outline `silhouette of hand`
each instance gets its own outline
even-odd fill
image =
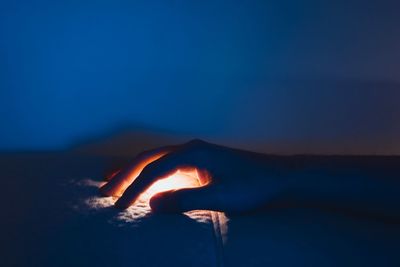
[[[201,209],[215,210],[231,212],[242,212],[255,209],[279,196],[287,186],[286,171],[276,158],[270,158],[266,155],[221,146],[204,142],[200,140],[194,140],[182,145],[164,147],[145,152],[136,157],[132,165],[120,172],[100,189],[103,194],[109,196],[121,196],[114,205],[124,209],[134,203],[138,196],[158,180],[168,176],[179,170],[183,171],[197,169],[201,186],[196,188],[187,188],[162,192],[157,194],[151,198],[150,205],[153,210],[165,212],[181,212],[190,210]]]

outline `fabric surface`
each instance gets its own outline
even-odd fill
[[[120,211],[111,206],[111,199],[99,197],[97,186],[104,173],[103,169],[108,160],[101,158],[41,154],[43,155],[14,156],[2,159],[1,164],[3,173],[1,181],[5,184],[5,195],[2,202],[3,209],[9,213],[2,221],[4,244],[2,250],[4,266],[174,266],[218,266],[218,261],[214,229],[211,212],[207,211],[195,211],[188,214],[176,215],[151,215],[149,208],[141,203],[124,211]]]
[[[102,180],[111,158],[50,153],[12,154],[0,155],[1,185],[2,191],[0,209],[3,213],[0,224],[1,250],[1,266],[148,266],[289,266],[400,266],[400,225],[387,223],[309,209],[273,210],[266,213],[229,216],[229,220],[221,213],[205,211],[196,211],[185,214],[157,215],[151,213],[146,205],[139,203],[125,211],[120,211],[111,206],[113,199],[100,197],[97,192],[98,183]]]

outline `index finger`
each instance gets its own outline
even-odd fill
[[[144,168],[150,163],[154,161],[168,153],[176,149],[176,146],[165,146],[142,153],[138,155],[128,167],[119,172],[109,181],[105,185],[100,188],[100,192],[104,195],[109,196],[118,196],[122,194],[125,190],[135,179]]]
[[[125,191],[115,204],[118,207],[124,209],[128,207],[134,203],[141,193],[148,189],[152,184],[158,180],[173,174],[179,169],[187,168],[192,166],[188,159],[184,154],[177,152],[171,152],[173,153],[167,154],[147,165],[139,175],[133,182]]]

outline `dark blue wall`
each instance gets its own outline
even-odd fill
[[[60,1],[29,1],[15,0],[1,2],[0,7],[0,149],[54,149],[67,147],[81,139],[122,127],[148,127],[229,144],[237,144],[251,148],[288,152],[311,152],[400,153],[400,106],[400,26],[399,5],[393,1],[311,1],[85,1],[64,0]]]

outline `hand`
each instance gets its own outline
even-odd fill
[[[241,212],[256,209],[279,196],[287,186],[286,172],[276,157],[271,157],[261,154],[229,148],[208,143],[198,140],[194,140],[182,145],[163,147],[140,154],[129,167],[119,173],[100,189],[103,194],[109,196],[121,196],[114,205],[123,209],[128,207],[134,203],[138,196],[159,179],[169,176],[178,170],[197,169],[201,186],[196,188],[188,188],[158,193],[150,199],[150,205],[153,210],[158,211],[180,212],[198,209],[203,209],[233,212]]]

